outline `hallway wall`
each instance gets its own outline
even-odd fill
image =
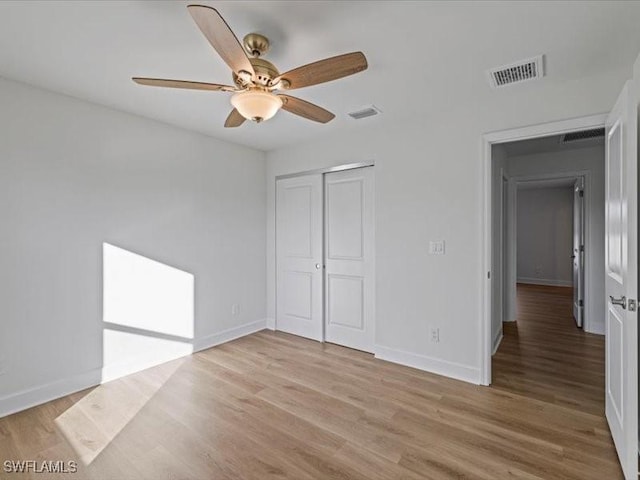
[[[539,188],[518,188],[517,205],[517,282],[522,283],[564,286],[572,286],[572,262],[571,257],[573,245],[573,187],[563,187]]]

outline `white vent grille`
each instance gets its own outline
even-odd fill
[[[348,114],[352,119],[359,120],[368,117],[377,115],[381,113],[380,109],[373,105],[364,108],[356,111],[350,112]]]
[[[544,76],[543,57],[544,56],[540,55],[535,57],[511,64],[492,69],[487,72],[490,84],[494,88],[503,87],[509,85],[538,79]]]

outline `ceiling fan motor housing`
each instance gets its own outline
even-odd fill
[[[277,68],[270,62],[261,58],[254,57],[249,59],[253,67],[255,74],[252,79],[237,75],[234,71],[233,78],[235,84],[243,88],[247,87],[252,83],[258,86],[268,87],[272,86],[273,82],[279,75]]]

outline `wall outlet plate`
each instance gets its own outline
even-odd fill
[[[430,331],[430,336],[431,342],[438,343],[439,343],[439,328],[431,328]]]
[[[445,242],[443,241],[430,241],[429,244],[429,254],[434,255],[444,255],[445,251]]]

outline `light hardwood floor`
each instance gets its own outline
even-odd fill
[[[519,315],[517,322],[504,323],[504,339],[493,360],[493,386],[547,402],[601,416],[604,411],[605,370],[604,365],[604,336],[589,334],[576,327],[572,311],[572,288],[518,284],[517,304]]]
[[[494,363],[495,387],[480,387],[373,359],[371,355],[328,344],[324,345],[281,333],[266,331],[0,419],[0,459],[75,460],[81,465],[78,473],[55,477],[98,479],[340,479],[380,480],[457,479],[617,479],[621,474],[603,413],[603,338],[578,332],[571,324],[569,297],[562,290],[520,286],[519,299],[522,315],[517,325],[509,325]],[[7,478],[55,478],[51,475],[0,474]]]

